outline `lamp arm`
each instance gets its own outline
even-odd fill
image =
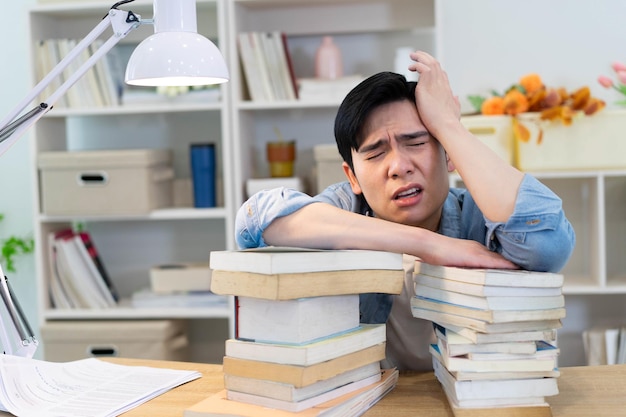
[[[0,156],[23,135],[25,131],[33,125],[50,110],[59,99],[92,67],[121,40],[140,25],[148,21],[141,21],[140,16],[130,11],[125,11],[117,9],[111,9],[102,21],[73,48],[28,94],[0,123]],[[113,33],[103,45],[96,51],[73,73],[43,102],[19,118],[17,117],[73,62],[109,27],[113,28]]]
[[[92,67],[122,39],[143,23],[153,23],[149,20],[141,21],[140,16],[131,12],[112,8],[101,22],[70,51],[27,95],[0,123],[0,156],[22,136],[25,131],[32,126],[51,109],[58,100]],[[33,332],[0,266],[0,297],[2,301],[0,305],[0,340],[3,346],[5,354],[27,357],[33,357],[38,344]],[[34,101],[56,77],[60,76],[64,70],[111,25],[113,33],[105,43],[96,51],[55,91],[44,101],[31,110],[19,116],[30,103]]]

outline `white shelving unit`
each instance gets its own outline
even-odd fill
[[[312,77],[314,73],[314,54],[323,36],[331,35],[343,53],[345,74],[369,75],[378,71],[393,70],[395,48],[407,46],[425,50],[454,62],[455,50],[440,51],[447,45],[440,30],[447,7],[438,0],[197,0],[199,32],[218,42],[231,70],[231,81],[221,87],[222,99],[219,103],[156,105],[94,109],[54,109],[34,127],[35,134],[32,166],[36,171],[36,154],[52,150],[149,148],[168,147],[174,149],[176,178],[189,178],[188,147],[191,142],[213,142],[217,145],[223,204],[214,209],[177,208],[157,210],[144,216],[59,216],[37,215],[35,231],[39,302],[41,323],[51,320],[189,318],[192,323],[192,360],[221,362],[224,339],[233,333],[233,309],[188,309],[161,311],[138,310],[123,306],[109,310],[58,311],[51,309],[48,299],[48,278],[46,243],[48,233],[77,221],[84,222],[92,235],[109,271],[120,291],[126,297],[148,283],[148,270],[152,265],[169,262],[205,260],[210,251],[234,247],[234,215],[243,201],[246,179],[268,177],[265,149],[266,142],[274,140],[277,127],[286,139],[295,139],[297,144],[296,175],[308,179],[309,191],[315,191],[312,175],[314,145],[334,143],[333,126],[338,101],[310,102],[299,101],[253,102],[245,94],[236,41],[239,32],[280,30],[286,33],[297,77]],[[626,314],[622,296],[626,293],[626,258],[622,253],[626,243],[626,215],[622,209],[626,199],[626,171],[541,172],[536,175],[563,198],[566,212],[576,230],[578,239],[574,255],[564,270],[568,316],[560,333],[561,365],[579,365],[583,363],[581,331],[595,323],[601,324]],[[109,1],[93,0],[88,2],[69,1],[36,6],[29,13],[32,40],[84,36],[101,18],[111,5]],[[152,17],[152,1],[137,0],[126,7],[146,17]],[[152,28],[143,28],[124,41],[133,45],[146,37]]]
[[[210,103],[185,103],[134,105],[103,108],[55,108],[34,127],[33,166],[36,171],[38,153],[48,151],[148,148],[169,148],[173,150],[175,178],[190,178],[189,147],[190,143],[211,142],[216,144],[218,166],[217,171],[222,190],[219,207],[206,209],[187,207],[165,208],[141,216],[49,216],[37,210],[35,231],[40,323],[55,320],[92,320],[189,319],[191,359],[195,361],[220,362],[223,355],[224,340],[233,334],[233,304],[218,308],[138,309],[129,306],[128,299],[133,292],[149,286],[149,268],[156,265],[179,262],[197,262],[208,261],[210,251],[233,247],[232,218],[234,211],[232,191],[233,187],[230,163],[232,159],[229,116],[230,108],[226,87],[221,87],[222,101]],[[49,272],[48,268],[47,239],[49,232],[66,227],[80,221],[90,232],[109,273],[123,299],[118,308],[102,310],[58,310],[51,308],[48,293]],[[82,38],[99,22],[113,2],[99,1],[51,3],[34,7],[29,14],[31,45],[40,40],[56,38]],[[228,47],[218,44],[227,39],[225,25],[226,5],[220,0],[197,0],[198,31],[213,40],[227,53]],[[118,55],[122,56],[153,31],[152,26],[142,26],[116,46]],[[152,18],[152,1],[138,0],[126,7],[145,18]],[[37,194],[36,207],[41,207],[39,176],[35,173]]]

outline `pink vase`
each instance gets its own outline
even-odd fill
[[[317,78],[332,79],[336,79],[343,76],[343,65],[341,51],[334,42],[332,36],[324,36],[321,44],[316,51],[315,62],[315,74]]]

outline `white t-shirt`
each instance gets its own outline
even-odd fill
[[[398,295],[394,295],[392,308],[386,324],[387,341],[386,348],[386,358],[381,365],[386,368],[396,367],[400,370],[432,370],[432,357],[429,351],[429,344],[437,342],[432,322],[413,317],[411,312],[410,301],[415,294],[413,277],[415,257],[408,255],[403,255],[403,266],[405,273],[405,279],[403,291]]]

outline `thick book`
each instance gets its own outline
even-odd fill
[[[477,269],[435,265],[426,263],[416,260],[414,273],[443,278],[451,280],[464,282],[481,285],[513,287],[563,287],[564,275],[555,273],[520,270],[482,269]]]
[[[268,408],[252,404],[248,404],[227,399],[227,391],[223,390],[192,406],[184,411],[183,417],[226,417],[230,416],[247,417],[315,417],[319,416],[330,417],[336,416],[353,417],[360,416],[394,388],[398,379],[398,370],[383,370],[380,381],[327,402],[297,413],[287,411]]]
[[[457,356],[466,355],[472,353],[496,353],[519,354],[531,354],[536,352],[537,348],[537,341],[508,342],[488,343],[475,343],[457,333],[450,331],[442,332],[436,328],[436,335],[439,340],[446,345],[448,351],[451,356]]]
[[[415,289],[416,294],[421,297],[448,303],[481,310],[506,311],[532,311],[561,308],[564,307],[564,295],[548,296],[478,296],[460,293],[432,287],[416,284]]]
[[[477,400],[500,399],[509,399],[529,397],[544,397],[556,395],[559,393],[557,378],[533,378],[510,380],[491,380],[459,381],[448,371],[444,365],[437,357],[433,357],[433,366],[435,375],[441,384],[447,387],[454,395],[457,400]]]
[[[475,284],[432,276],[421,274],[414,274],[413,279],[417,288],[423,286],[468,295],[483,297],[533,297],[558,296],[562,294],[562,287],[519,287],[499,286]]]
[[[119,295],[116,287],[112,281],[107,271],[94,242],[89,231],[80,231],[76,233],[82,241],[93,262],[96,267],[101,278],[104,282],[114,300],[119,302]]]
[[[360,270],[403,270],[402,261],[402,254],[380,251],[358,250],[319,250],[284,247],[264,247],[266,248],[226,251],[214,251],[210,253],[210,266],[212,270],[248,272],[263,274],[284,274],[337,271]]]
[[[544,329],[530,329],[490,333],[486,333],[463,327],[447,324],[438,324],[447,330],[451,330],[468,339],[475,343],[496,343],[503,342],[526,341],[554,341],[556,338],[556,327]],[[535,327],[544,322],[529,322]],[[552,321],[547,321],[546,326],[548,327],[552,325]],[[553,324],[560,324],[560,320]]]
[[[445,365],[446,369],[452,372],[458,371],[471,372],[517,372],[540,371],[549,371],[556,368],[556,356],[538,359],[494,360],[475,361],[464,357],[451,357],[446,352],[442,352],[440,347],[436,344],[431,344],[429,349],[432,355]]]
[[[305,344],[356,329],[359,325],[360,314],[359,309],[359,294],[344,295],[302,298],[291,300],[271,300],[249,297],[236,297],[236,338],[258,342],[275,343]]]
[[[261,379],[242,377],[234,375],[224,375],[224,388],[228,391],[233,391],[246,393],[263,396],[280,400],[296,402],[305,400],[332,390],[341,386],[376,375],[380,375],[381,370],[379,361],[355,369],[344,372],[338,375],[312,384],[304,387],[298,388],[294,385]]]
[[[254,342],[237,339],[228,339],[225,344],[225,352],[226,356],[243,359],[306,366],[322,362],[375,345],[385,342],[386,338],[386,324],[361,324],[356,329],[317,341],[312,343],[300,345]]]
[[[299,388],[333,377],[347,371],[372,363],[377,362],[385,358],[385,342],[328,361],[308,366],[289,365],[255,361],[235,358],[225,356],[223,360],[223,370],[225,374],[280,382],[293,385]]]
[[[310,297],[368,293],[378,293],[399,294],[402,290],[404,282],[404,272],[399,270],[384,270],[356,270],[297,273],[263,274],[247,272],[212,270],[211,290],[218,294],[261,298],[271,300],[287,300]]]
[[[310,398],[296,402],[290,401],[280,400],[263,396],[233,391],[227,391],[227,399],[257,405],[269,408],[294,412],[300,412],[337,398],[341,396],[352,392],[380,381],[382,375],[378,374],[360,380],[348,383]]]
[[[507,333],[519,331],[546,330],[560,328],[561,324],[560,319],[550,319],[522,321],[514,321],[490,322],[478,319],[438,311],[428,310],[416,307],[411,307],[412,315],[417,318],[428,320],[446,327],[453,326],[459,328],[464,327],[476,331],[486,333]]]
[[[496,352],[473,352],[466,354],[467,358],[477,361],[488,360],[504,360],[527,359],[541,359],[549,357],[557,357],[560,353],[560,349],[557,347],[545,341],[536,341],[536,352],[528,354],[524,353]],[[447,350],[447,346],[444,346],[444,350],[446,350],[450,356],[454,356]]]
[[[564,307],[529,310],[500,310],[484,309],[462,305],[420,296],[416,296],[411,299],[410,303],[413,311],[420,309],[425,310],[463,317],[464,318],[484,321],[490,323],[523,322],[527,321],[550,320],[557,320],[565,317],[566,311]]]

